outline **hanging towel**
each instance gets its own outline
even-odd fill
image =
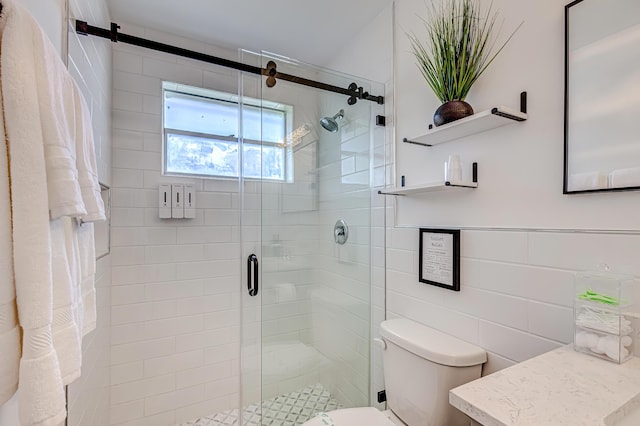
[[[88,107],[78,87],[74,84],[77,165],[78,174],[82,198],[87,214],[80,216],[81,224],[76,224],[75,234],[77,239],[79,258],[80,281],[79,290],[79,301],[77,305],[76,316],[81,338],[95,329],[97,316],[96,307],[95,274],[96,270],[94,226],[92,222],[106,220],[104,203],[102,199],[96,163],[92,122]]]
[[[19,415],[22,426],[57,426],[66,418],[64,391],[58,359],[53,347],[52,326],[52,308],[53,298],[49,219],[49,203],[42,124],[38,90],[42,89],[37,74],[44,70],[37,70],[35,57],[44,56],[44,50],[53,49],[33,18],[13,0],[3,0],[2,18],[0,24],[2,39],[0,54],[0,71],[9,159],[13,229],[13,250],[16,297],[20,324],[23,330],[22,349],[19,371]]]
[[[21,351],[20,344],[20,333],[17,321],[17,311],[15,297],[15,291],[13,271],[11,208],[9,190],[9,177],[7,151],[3,116],[0,114],[0,166],[0,406],[9,400],[17,389],[19,365]],[[0,90],[0,105],[3,103]]]
[[[38,33],[38,43],[31,48],[33,62],[35,69],[35,82],[24,83],[37,85],[38,101],[44,146],[50,216],[52,220],[64,216],[78,217],[87,214],[83,201],[76,162],[76,142],[75,83],[59,56],[58,52],[38,26],[32,29]]]
[[[96,295],[95,284],[96,262],[94,230],[94,223],[82,223],[78,228],[76,233],[80,258],[79,262],[80,268],[80,300],[78,306],[78,322],[81,338],[96,328],[97,313],[96,308]]]
[[[52,221],[50,225],[51,239],[53,285],[53,309],[52,320],[53,344],[59,361],[63,385],[69,384],[80,376],[82,359],[80,326],[76,314],[80,308],[80,260],[76,230],[76,218],[63,217]]]
[[[103,201],[101,195],[101,190],[98,178],[91,118],[88,107],[75,82],[73,86],[75,108],[76,142],[77,166],[79,182],[83,204],[87,213],[81,216],[82,222],[89,222],[105,220],[105,210]]]
[[[98,178],[91,118],[88,107],[78,87],[74,86],[75,107],[76,115],[76,138],[77,166],[83,202],[87,213],[81,217],[82,223],[77,227],[76,232],[78,246],[80,273],[80,290],[77,317],[81,338],[96,328],[96,306],[95,273],[96,269],[94,227],[92,222],[106,220],[105,209],[101,194],[101,190]]]

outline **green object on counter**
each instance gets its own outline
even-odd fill
[[[606,304],[615,306],[619,305],[619,299],[605,295],[595,292],[590,289],[586,289],[584,293],[580,294],[576,297],[580,298],[578,299],[594,301]]]

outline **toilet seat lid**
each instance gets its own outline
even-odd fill
[[[359,408],[341,409],[319,414],[309,421],[303,424],[303,426],[360,426],[364,425],[371,426],[397,426],[378,409],[371,407],[363,407]]]

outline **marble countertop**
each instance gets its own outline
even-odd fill
[[[574,351],[572,345],[567,345],[453,389],[449,395],[451,404],[484,426],[567,425],[612,426],[629,412],[640,408],[640,358],[633,358],[620,365]]]

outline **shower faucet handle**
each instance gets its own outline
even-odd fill
[[[343,219],[339,219],[336,223],[334,227],[334,238],[336,243],[342,245],[346,243],[348,239],[348,226]]]

